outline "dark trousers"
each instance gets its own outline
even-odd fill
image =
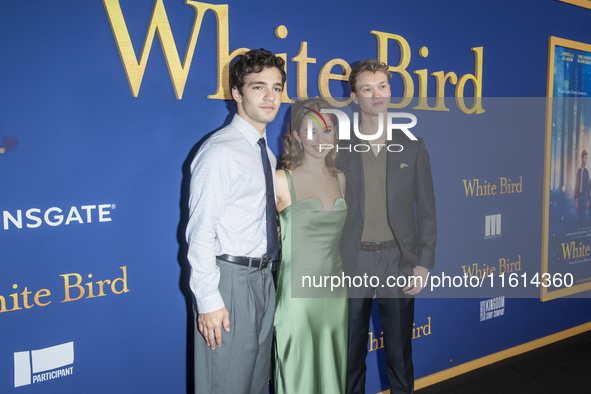
[[[584,195],[578,197],[578,212],[579,226],[583,227],[584,226],[586,225],[587,207],[588,196]]]
[[[390,289],[389,293],[378,291],[376,299],[382,324],[386,359],[386,365],[391,394],[408,394],[414,392],[414,376],[412,358],[412,332],[414,316],[414,297],[405,296],[401,289]],[[373,301],[373,297],[365,298],[349,298],[349,331],[346,394],[364,394],[366,377],[366,358],[368,351],[368,337]],[[360,252],[359,263],[361,267],[367,267],[369,275],[379,273],[380,283],[385,283],[387,277],[385,274],[396,276],[401,275],[408,276],[398,268],[399,256],[398,249],[379,252]],[[389,268],[384,268],[387,263]]]

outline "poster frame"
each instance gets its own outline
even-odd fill
[[[548,63],[547,86],[546,117],[546,126],[544,156],[543,220],[542,224],[543,228],[542,235],[541,274],[552,274],[548,271],[549,237],[550,194],[550,179],[552,143],[552,119],[553,113],[552,109],[553,101],[555,47],[558,46],[580,51],[591,52],[591,45],[553,36],[549,36]],[[543,302],[591,290],[591,282],[581,284],[548,292],[548,287],[541,286],[541,301]],[[591,1],[586,0],[589,4],[591,9]]]

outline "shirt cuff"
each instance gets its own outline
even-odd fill
[[[200,314],[213,312],[225,307],[225,305],[220,293],[218,289],[215,292],[207,296],[199,298],[196,298],[197,306],[197,312]]]

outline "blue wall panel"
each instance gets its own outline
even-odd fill
[[[204,136],[228,123],[235,111],[232,102],[207,98],[217,88],[217,22],[211,10],[205,14],[181,100],[177,100],[157,34],[153,42],[138,97],[132,95],[104,4],[100,1],[2,1],[0,5],[0,139],[13,135],[19,146],[0,155],[0,292],[7,310],[0,312],[0,393],[128,392],[185,393],[191,371],[187,371],[187,349],[191,336],[187,300],[184,230],[187,162]],[[517,101],[515,113],[507,115],[504,101],[484,101],[485,114],[458,116],[452,97],[449,113],[418,111],[417,135],[424,137],[431,157],[437,202],[439,234],[435,274],[462,275],[462,267],[473,263],[498,265],[499,258],[520,259],[528,271],[540,270],[545,117],[543,102],[546,90],[549,35],[591,44],[590,10],[551,0],[496,1],[492,2],[403,0],[366,2],[315,2],[227,1],[229,49],[264,47],[276,53],[287,53],[287,93],[297,97],[297,64],[290,60],[298,54],[302,42],[307,42],[308,57],[317,59],[306,67],[308,96],[319,96],[318,76],[324,63],[339,57],[350,63],[377,56],[377,41],[371,30],[400,35],[410,44],[410,72],[418,93],[416,70],[455,72],[458,76],[475,73],[473,48],[483,47],[482,92],[483,97],[531,98]],[[415,327],[426,327],[414,341],[415,373],[418,378],[591,321],[591,304],[588,299],[563,299],[541,303],[539,298],[505,299],[505,315],[481,322],[479,316],[481,298],[428,298],[417,300]],[[72,368],[69,375],[15,387],[15,353],[43,349],[73,341],[74,363],[56,369]],[[120,0],[120,6],[138,59],[156,0]],[[162,0],[181,61],[184,57],[195,18],[195,9],[180,0]],[[470,179],[499,183],[499,178],[523,179],[522,193],[466,198],[463,180]],[[367,388],[371,394],[387,389],[381,349],[370,352]],[[277,154],[289,105],[283,104],[276,120],[268,127],[272,148]],[[502,237],[484,240],[484,217],[502,213]],[[348,96],[347,84],[332,80],[329,87],[333,97]],[[397,44],[390,40],[388,64],[395,66],[401,57]],[[392,80],[393,97],[403,95],[402,79],[395,74]],[[279,40],[273,31],[281,24],[288,28],[288,37]],[[380,322],[372,320],[372,339],[379,338]],[[429,75],[428,95],[435,96],[435,79]],[[420,58],[417,51],[424,45],[430,49],[428,58]],[[469,82],[465,91],[469,103],[474,90]],[[445,95],[454,97],[454,87],[447,84]],[[22,229],[16,225],[20,211]],[[105,296],[99,296],[101,280]]]

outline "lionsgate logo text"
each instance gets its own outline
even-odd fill
[[[111,211],[116,208],[116,204],[97,204],[93,205],[73,206],[63,210],[58,207],[50,207],[43,212],[38,208],[30,208],[24,212],[26,218],[23,224],[23,210],[17,210],[14,214],[8,211],[2,211],[4,231],[13,228],[22,229],[24,224],[28,228],[37,228],[44,224],[53,227],[63,225],[69,225],[74,222],[79,224],[92,223],[93,221],[104,222],[111,222],[112,218],[110,217]]]

